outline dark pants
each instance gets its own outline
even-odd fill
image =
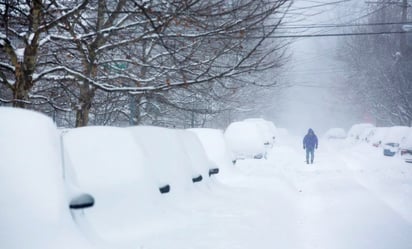
[[[308,162],[313,163],[314,157],[314,148],[306,148],[306,162],[308,163],[310,163]]]

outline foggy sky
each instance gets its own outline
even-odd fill
[[[291,86],[284,91],[283,96],[281,112],[277,114],[274,121],[277,126],[287,128],[292,132],[298,135],[305,134],[308,128],[312,128],[321,136],[327,129],[337,127],[343,128],[347,131],[351,125],[362,120],[349,110],[350,103],[342,102],[339,88],[344,87],[342,78],[345,76],[345,68],[343,63],[336,58],[338,41],[339,37],[318,37],[316,38],[299,38],[293,42],[290,48],[291,58],[285,68],[285,79]],[[307,24],[335,24],[353,20],[362,15],[353,0],[346,3],[322,7],[323,8],[305,9],[300,12],[304,15],[296,16],[290,19],[290,24],[296,25]],[[305,34],[322,33],[336,33],[342,31],[341,29],[324,28],[304,31]],[[297,9],[318,4],[319,2],[300,0],[296,0],[293,8]],[[316,13],[320,13],[313,16],[305,16]],[[297,17],[301,19],[296,21]],[[329,1],[324,0],[325,3]]]

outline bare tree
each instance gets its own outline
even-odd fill
[[[6,99],[0,99],[4,102],[10,102],[14,106],[19,107],[23,107],[30,102],[30,92],[35,84],[42,79],[43,76],[55,70],[47,65],[38,68],[39,64],[45,58],[45,49],[48,44],[48,33],[59,24],[76,13],[87,5],[88,0],[81,1],[75,4],[65,5],[58,1],[44,1],[35,0],[31,1],[13,0],[8,0],[0,4],[1,11],[0,40],[0,49],[5,53],[1,53],[0,72],[0,84],[2,84],[3,88],[11,91],[11,95]],[[48,100],[46,96],[42,96],[41,98]]]
[[[361,112],[373,115],[381,125],[412,125],[412,109],[409,102],[412,98],[411,84],[412,76],[410,73],[410,48],[404,39],[407,36],[403,33],[398,35],[394,34],[388,35],[374,35],[359,37],[353,37],[346,40],[346,44],[342,48],[342,57],[347,62],[349,67],[356,73],[351,75],[348,79],[347,93],[352,96],[362,109]],[[371,14],[368,19],[369,24],[357,29],[356,32],[372,32],[393,31],[402,32],[402,27],[406,22],[406,9],[404,5],[400,4],[395,4],[391,1],[384,1],[370,6],[371,10]]]
[[[165,92],[176,88],[175,94],[190,89],[186,95],[190,97],[191,85],[202,85],[214,89],[213,85],[220,85],[222,89],[237,88],[254,82],[250,73],[260,72],[280,65],[282,45],[266,41],[268,37],[273,35],[291,4],[291,0],[245,0],[231,1],[217,0],[211,1],[189,0],[151,1],[132,1],[120,0],[116,2],[101,0],[79,2],[73,1],[24,2],[19,5],[8,4],[2,20],[9,20],[12,15],[9,6],[13,6],[16,13],[23,13],[28,5],[33,11],[41,9],[40,13],[53,22],[45,28],[32,27],[30,20],[26,22],[16,21],[16,25],[24,29],[37,30],[42,39],[31,39],[27,44],[32,44],[46,54],[47,50],[53,50],[52,54],[45,57],[43,66],[39,68],[40,63],[29,63],[31,57],[27,56],[27,70],[14,75],[24,75],[29,83],[14,83],[7,74],[18,70],[13,61],[13,54],[9,52],[10,63],[2,63],[2,83],[16,92],[10,101],[14,103],[24,103],[31,100],[30,92],[33,88],[35,82],[54,83],[53,87],[49,87],[48,96],[43,96],[49,103],[56,99],[49,98],[53,94],[65,99],[76,112],[76,126],[87,126],[91,114],[95,120],[103,118],[109,120],[122,116],[138,120],[141,112],[137,108],[134,114],[127,106],[142,107],[150,99],[146,97],[150,92],[163,97],[162,103],[181,110],[192,109],[178,104],[181,99]],[[9,28],[2,37],[2,47],[7,51],[19,51],[8,48],[7,42],[16,38],[9,39],[7,35],[10,29],[18,38],[15,28]],[[73,8],[67,8],[67,3],[71,3]],[[53,12],[46,15],[46,9]],[[214,108],[209,108],[208,112],[212,113]],[[23,84],[24,91],[14,89],[20,89]],[[30,17],[29,13],[25,13],[25,17]],[[26,36],[30,36],[31,32],[26,32]],[[107,102],[112,107],[107,109]],[[130,98],[128,94],[136,96]]]

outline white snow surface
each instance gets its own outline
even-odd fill
[[[399,156],[389,157],[382,156],[382,150],[364,142],[354,144],[349,140],[333,140],[319,139],[319,150],[315,150],[315,162],[311,166],[304,163],[305,154],[301,147],[302,137],[284,134],[281,140],[268,152],[267,160],[248,159],[239,161],[236,165],[236,172],[226,171],[207,184],[201,185],[191,183],[191,178],[198,168],[189,166],[194,160],[181,152],[190,153],[180,130],[151,127],[118,128],[102,127],[91,127],[71,130],[64,135],[66,166],[75,168],[80,188],[86,187],[96,198],[95,206],[84,211],[83,222],[89,225],[78,229],[69,212],[64,192],[57,130],[50,120],[41,115],[25,111],[10,111],[6,108],[0,108],[0,151],[2,160],[0,166],[0,248],[92,248],[83,238],[95,233],[97,237],[89,238],[95,248],[132,249],[139,248],[162,249],[258,248],[321,249],[393,249],[411,249],[412,240],[412,164],[406,163]],[[180,184],[177,193],[161,194],[156,190],[160,179]],[[183,158],[188,161],[187,165],[181,165]],[[169,172],[160,177],[163,170]]]

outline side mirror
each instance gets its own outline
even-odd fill
[[[159,190],[161,194],[169,193],[170,191],[170,185],[166,185],[161,187],[160,186]]]
[[[203,178],[202,175],[200,175],[194,178],[192,178],[192,182],[194,183],[202,181]]]
[[[76,196],[71,200],[69,205],[70,209],[82,209],[92,207],[94,204],[94,198],[89,194],[83,193]]]
[[[209,177],[215,174],[218,174],[219,172],[219,168],[211,168],[213,169],[209,169]]]

